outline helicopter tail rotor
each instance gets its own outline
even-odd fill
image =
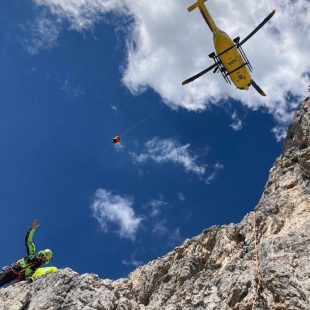
[[[266,96],[265,92],[256,84],[254,80],[251,80],[250,86],[251,84],[259,94],[263,96]]]

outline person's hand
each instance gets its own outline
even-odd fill
[[[37,219],[35,219],[32,224],[31,227],[31,228],[36,229],[39,225],[39,220]]]

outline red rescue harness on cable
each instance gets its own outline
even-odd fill
[[[112,140],[114,144],[119,143],[121,140],[120,136],[115,136]]]

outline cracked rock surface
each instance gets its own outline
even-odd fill
[[[93,274],[80,275],[69,269],[63,269],[56,273],[44,276],[31,284],[21,282],[7,288],[0,289],[0,310],[41,310],[45,309],[104,310],[192,310],[257,309],[266,310],[297,309],[310,310],[310,128],[310,98],[302,103],[300,110],[295,116],[284,143],[283,153],[276,161],[270,172],[263,195],[255,209],[244,217],[240,223],[220,226],[214,226],[203,231],[200,235],[185,241],[183,245],[176,248],[166,255],[138,268],[125,278],[114,281],[101,279]]]

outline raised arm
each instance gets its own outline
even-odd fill
[[[32,241],[33,236],[36,229],[39,225],[39,220],[37,219],[35,219],[32,224],[30,229],[28,231],[25,238],[25,243],[27,251],[27,255],[31,255],[35,254],[35,246],[33,242]]]

